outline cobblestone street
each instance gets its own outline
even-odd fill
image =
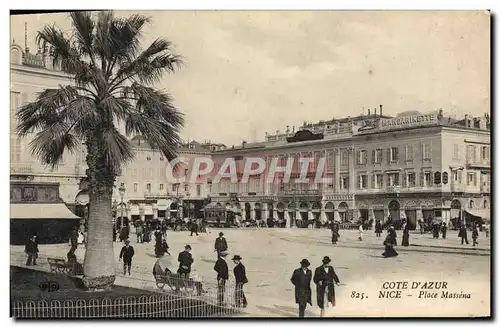
[[[229,245],[229,258],[235,254],[242,255],[249,281],[245,288],[249,302],[247,316],[296,317],[297,309],[294,303],[293,287],[289,280],[294,269],[298,268],[301,258],[308,258],[313,269],[320,265],[323,256],[329,255],[342,284],[336,288],[337,307],[328,309],[327,316],[451,316],[488,315],[490,302],[490,262],[488,238],[481,232],[479,240],[481,248],[474,250],[471,245],[461,247],[456,231],[451,231],[447,240],[434,240],[430,234],[411,234],[409,248],[397,247],[399,257],[386,259],[381,256],[383,236],[378,240],[371,231],[366,231],[362,242],[357,240],[357,231],[341,231],[340,243],[335,246],[330,243],[330,231],[305,229],[233,229],[223,230]],[[168,241],[172,258],[172,269],[177,270],[177,255],[186,243],[192,245],[194,258],[193,273],[203,279],[204,283],[212,284],[216,281],[213,267],[216,257],[213,244],[219,230],[211,229],[209,234],[190,237],[188,232],[168,232]],[[440,299],[442,290],[437,290],[438,298],[418,299],[420,289],[402,290],[400,299],[378,299],[383,283],[395,281],[416,282],[447,282],[447,290],[452,293],[470,293],[470,299]],[[131,234],[131,239],[136,250],[131,277],[118,277],[115,284],[140,288],[155,288],[151,271],[154,261],[154,243],[135,244],[135,235]],[[44,256],[65,256],[68,247],[64,245],[40,245],[42,262]],[[11,264],[23,265],[22,247],[11,245]],[[313,285],[313,308],[309,307],[305,315],[318,316],[319,312],[316,305],[316,292]],[[115,242],[115,253],[117,264],[117,273],[121,272],[118,255],[121,244]],[[76,253],[80,261],[84,256],[84,249],[80,246]],[[364,299],[352,298],[353,292],[363,293]],[[231,277],[232,278],[232,263],[230,263]],[[398,234],[398,243],[402,237]]]

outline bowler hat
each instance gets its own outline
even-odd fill
[[[130,242],[129,238],[128,240],[127,238],[125,241],[125,244],[129,244]]]
[[[228,252],[226,251],[221,251],[220,254],[220,256],[224,257],[227,256]]]
[[[242,260],[242,257],[239,255],[234,255],[232,259],[233,260]]]
[[[325,256],[322,261],[324,264],[327,264],[331,262],[331,259],[327,256]]]
[[[190,245],[186,245],[185,248],[186,249],[187,249],[191,250],[191,246]]]
[[[302,259],[300,263],[301,266],[305,266],[306,267],[310,266],[310,262],[306,259]]]
[[[221,233],[220,231],[219,236],[223,236],[224,235],[222,231]]]

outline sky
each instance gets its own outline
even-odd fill
[[[177,73],[166,76],[156,87],[167,90],[174,97],[174,103],[185,115],[186,123],[181,136],[190,140],[219,142],[228,145],[239,144],[243,141],[262,141],[266,132],[273,133],[308,122],[359,115],[382,104],[386,115],[395,115],[399,112],[414,110],[424,113],[441,109],[459,118],[467,113],[478,116],[490,111],[490,15],[482,11],[247,11],[145,11],[139,13],[152,17],[152,24],[145,30],[142,44],[146,46],[159,36],[171,41],[175,52],[183,56],[185,64]],[[28,46],[34,51],[36,32],[47,24],[55,24],[63,30],[71,30],[71,22],[66,13],[11,16],[11,38],[24,47],[24,23],[28,22]],[[127,16],[137,12],[119,11],[116,15]]]

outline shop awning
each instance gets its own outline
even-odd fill
[[[489,221],[490,219],[491,210],[486,208],[477,209],[475,208],[469,208],[464,210],[471,215],[482,218],[482,219],[487,220]]]
[[[64,203],[35,203],[31,204],[21,203],[10,203],[10,219],[80,219],[82,218],[74,214],[68,209]]]

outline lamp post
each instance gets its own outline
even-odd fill
[[[120,205],[121,209],[121,220],[123,226],[123,219],[124,209],[124,205],[123,200],[126,189],[124,186],[120,186],[119,189],[119,193],[121,197],[121,201]]]
[[[190,214],[190,201],[189,203],[190,193],[188,192],[186,193],[187,201],[187,215],[188,219],[191,219]]]

